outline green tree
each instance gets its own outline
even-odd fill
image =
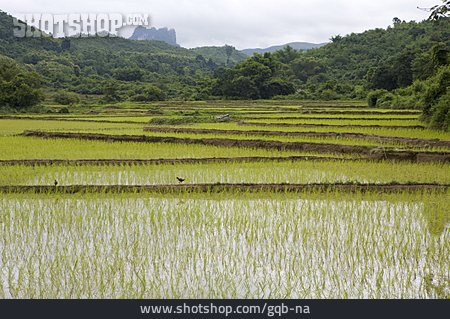
[[[19,110],[28,108],[38,104],[42,99],[42,94],[40,89],[41,85],[41,80],[38,74],[35,72],[19,65],[13,60],[0,54],[0,107],[10,107]]]
[[[103,93],[104,94],[103,101],[106,102],[117,102],[122,100],[122,99],[119,93],[119,89],[116,83],[112,82],[111,82],[104,84]]]
[[[156,86],[152,85],[146,85],[135,90],[135,94],[136,95],[132,96],[131,100],[139,102],[161,101],[166,99],[166,97],[164,93],[161,89]]]
[[[449,64],[449,57],[450,51],[447,45],[446,44],[441,42],[442,43],[435,44],[432,48],[432,55],[433,65],[435,69],[436,69],[442,66]]]
[[[283,48],[283,49],[278,51],[274,53],[274,57],[282,63],[287,64],[291,63],[293,61],[301,55],[301,53],[298,53],[300,52],[295,50],[290,46],[288,45]]]
[[[334,43],[337,43],[341,41],[343,38],[341,35],[335,35],[337,36],[333,36],[329,39]]]
[[[425,93],[424,100],[425,104],[424,111],[424,117],[427,121],[432,115],[433,111],[433,107],[436,103],[442,96],[446,95],[447,91],[450,86],[450,67],[449,66],[440,68],[436,75],[428,80],[429,81],[429,85]]]
[[[64,51],[66,51],[70,49],[71,47],[71,43],[70,38],[64,38],[61,43],[61,49]]]
[[[230,62],[230,59],[233,53],[233,52],[235,49],[234,47],[229,45],[225,45],[225,51],[227,58],[227,60],[226,65],[228,66]]]
[[[64,105],[72,105],[76,104],[80,102],[80,98],[79,98],[78,94],[72,92],[62,91],[58,91],[53,97],[54,102]]]
[[[126,81],[140,81],[142,78],[144,74],[142,70],[136,67],[124,67],[122,68],[118,68],[114,70],[114,76],[117,80]]]
[[[257,99],[261,98],[260,90],[254,81],[250,77],[242,76],[238,76],[232,80],[231,85],[231,89],[229,93],[230,96],[243,98],[248,99]]]
[[[293,72],[297,79],[301,81],[306,82],[309,78],[321,73],[325,73],[326,67],[324,61],[320,59],[313,57],[305,56],[301,56],[291,62],[291,67]]]
[[[289,81],[278,78],[273,78],[268,81],[265,84],[261,90],[261,97],[264,98],[271,98],[275,96],[288,95],[295,93],[295,88],[293,84]]]
[[[292,84],[287,81],[277,77],[277,73],[281,64],[272,54],[267,53],[263,55],[256,54],[252,57],[240,63],[232,69],[223,69],[216,71],[216,82],[212,91],[213,94],[226,96],[226,97],[251,99],[270,98],[276,95],[292,94],[295,90]]]
[[[394,17],[396,18],[393,18],[393,23],[394,27],[395,27],[399,26],[402,22],[398,17]]]

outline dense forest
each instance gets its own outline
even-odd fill
[[[136,41],[119,38],[73,38],[57,39],[48,37],[34,38],[14,38],[12,31],[12,17],[0,11],[0,55],[14,59],[17,63],[27,66],[41,77],[44,92],[51,94],[62,91],[82,95],[102,95],[103,101],[108,103],[127,99],[134,100],[185,99],[206,98],[198,95],[197,88],[199,83],[205,82],[205,77],[210,78],[218,67],[227,65],[232,66],[245,59],[245,55],[231,47],[202,48],[189,50],[157,41]]]
[[[366,99],[371,107],[424,108],[424,119],[434,128],[449,130],[450,121],[448,88],[450,81],[449,51],[450,43],[450,28],[447,16],[420,22],[405,22],[395,17],[392,26],[344,36],[337,35],[325,46],[307,51],[295,50],[290,47],[272,53],[256,54],[248,58],[242,53],[230,46],[187,49],[156,41],[135,41],[118,38],[14,38],[12,34],[12,17],[0,11],[0,102],[2,106],[12,109],[35,105],[45,98],[64,104],[77,104],[83,96],[97,96],[99,101],[109,103],[127,100],[140,102],[171,99],[184,100],[227,99]]]

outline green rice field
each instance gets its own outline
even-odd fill
[[[414,110],[387,110],[366,108],[361,102],[279,101],[205,101],[201,102],[125,103],[84,113],[39,115],[8,114],[0,119],[0,298],[298,298],[359,298],[380,299],[403,298],[449,299],[450,293],[450,133],[421,128],[420,113]]]

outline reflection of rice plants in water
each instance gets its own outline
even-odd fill
[[[19,297],[133,297],[156,298],[168,297],[223,298],[284,298],[393,298],[441,297],[448,293],[449,245],[449,229],[446,225],[438,235],[430,233],[426,210],[427,200],[445,207],[441,197],[432,194],[423,199],[405,193],[383,199],[379,195],[357,196],[333,194],[333,201],[318,195],[301,195],[302,199],[289,199],[277,194],[261,199],[258,195],[240,196],[231,200],[225,195],[213,195],[213,199],[202,199],[200,195],[170,198],[118,195],[111,198],[92,194],[61,198],[6,195],[0,203],[2,234],[0,238],[1,273],[0,294],[2,298]]]

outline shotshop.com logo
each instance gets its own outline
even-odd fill
[[[50,14],[28,13],[26,14],[17,14],[13,19],[14,28],[13,29],[13,35],[20,38],[27,37],[90,37],[94,36],[103,37],[111,36],[113,37],[118,36],[119,29],[125,26],[148,26],[150,22],[149,14],[128,14],[124,15],[120,14],[89,13],[79,14]]]

